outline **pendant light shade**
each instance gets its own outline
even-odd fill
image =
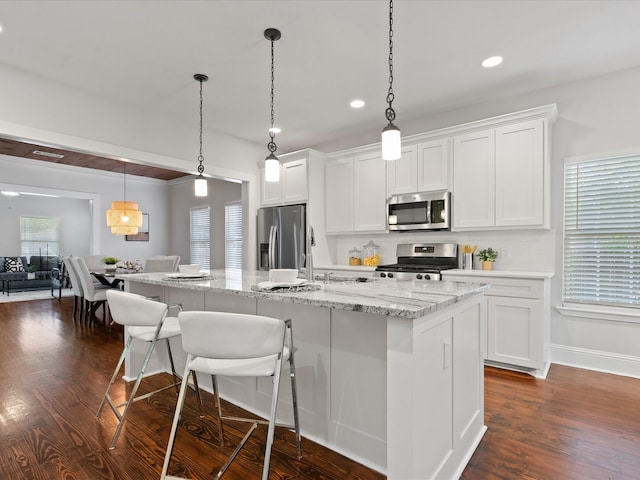
[[[269,153],[265,160],[265,182],[278,182],[280,179],[280,165],[279,160],[275,154],[277,147],[275,141],[274,118],[274,42],[281,38],[281,32],[277,29],[273,28],[269,28],[264,31],[265,38],[271,42],[271,88],[270,92],[271,104],[271,127],[269,130],[269,135],[270,139],[267,145]]]
[[[118,235],[134,235],[138,233],[138,228],[142,226],[143,221],[142,214],[138,208],[138,203],[132,202],[126,200],[126,162],[124,165],[124,201],[112,201],[111,209],[107,210],[106,215],[107,226],[111,228],[111,233]]]
[[[383,130],[381,138],[382,146],[382,156],[383,160],[397,160],[401,158],[401,136],[400,129],[392,123],[396,117],[392,104],[394,99],[393,84],[393,0],[390,0],[389,5],[389,54],[388,58],[389,68],[389,86],[386,101],[388,106],[385,112],[385,116],[389,123]]]
[[[208,190],[207,179],[203,176],[204,168],[203,164],[204,158],[202,152],[202,147],[203,143],[202,139],[203,133],[203,94],[202,83],[208,81],[208,76],[203,74],[195,74],[194,79],[200,83],[200,108],[199,112],[200,114],[199,147],[200,145],[198,160],[199,163],[198,168],[199,175],[194,182],[194,192],[196,197],[206,197],[208,194]]]

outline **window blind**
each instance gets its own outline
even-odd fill
[[[640,155],[614,158],[565,163],[564,252],[563,302],[640,308]]]
[[[240,202],[232,202],[225,205],[225,269],[242,269],[242,206]]]
[[[33,255],[45,255],[54,256],[59,255],[59,219],[50,217],[34,217],[20,216],[20,229],[21,255],[29,257]]]
[[[200,265],[202,269],[210,269],[210,208],[208,207],[197,207],[190,209],[190,263]]]

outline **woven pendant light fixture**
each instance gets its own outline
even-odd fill
[[[271,92],[270,96],[271,102],[270,104],[271,108],[270,112],[271,118],[271,127],[269,130],[269,141],[267,145],[269,153],[265,160],[265,182],[278,182],[280,179],[280,165],[279,160],[275,154],[277,147],[275,142],[274,115],[274,42],[281,38],[281,32],[277,29],[273,28],[269,28],[264,31],[265,38],[271,42]]]
[[[393,85],[393,0],[390,0],[389,5],[389,54],[388,58],[389,70],[389,86],[386,101],[389,105],[385,111],[385,116],[389,123],[383,130],[381,135],[382,151],[382,156],[383,160],[397,160],[401,158],[401,134],[400,129],[392,123],[396,119],[396,114],[392,106],[394,98]]]
[[[107,210],[106,215],[107,226],[111,228],[111,233],[117,235],[134,235],[138,233],[138,229],[142,226],[143,221],[142,214],[138,209],[138,203],[132,202],[126,200],[126,161],[124,164],[124,201],[113,201],[110,210]]]

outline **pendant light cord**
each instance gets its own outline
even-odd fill
[[[199,154],[198,158],[199,164],[197,169],[200,175],[202,175],[204,171],[203,161],[204,159],[202,152],[203,150],[203,79],[199,79],[200,87],[200,107],[199,111],[200,119],[199,142]]]
[[[390,0],[389,5],[389,53],[388,57],[389,69],[389,84],[388,93],[386,99],[388,107],[385,111],[385,115],[390,124],[395,120],[396,116],[394,109],[391,107],[394,100],[393,83],[393,0]]]
[[[269,151],[273,154],[277,150],[277,146],[274,141],[275,137],[274,126],[274,41],[272,37],[271,42],[271,72],[270,103],[271,127],[269,133],[270,140],[267,146]]]

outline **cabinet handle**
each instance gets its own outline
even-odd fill
[[[451,343],[445,342],[443,344],[443,370],[445,370],[449,368],[451,364]]]

